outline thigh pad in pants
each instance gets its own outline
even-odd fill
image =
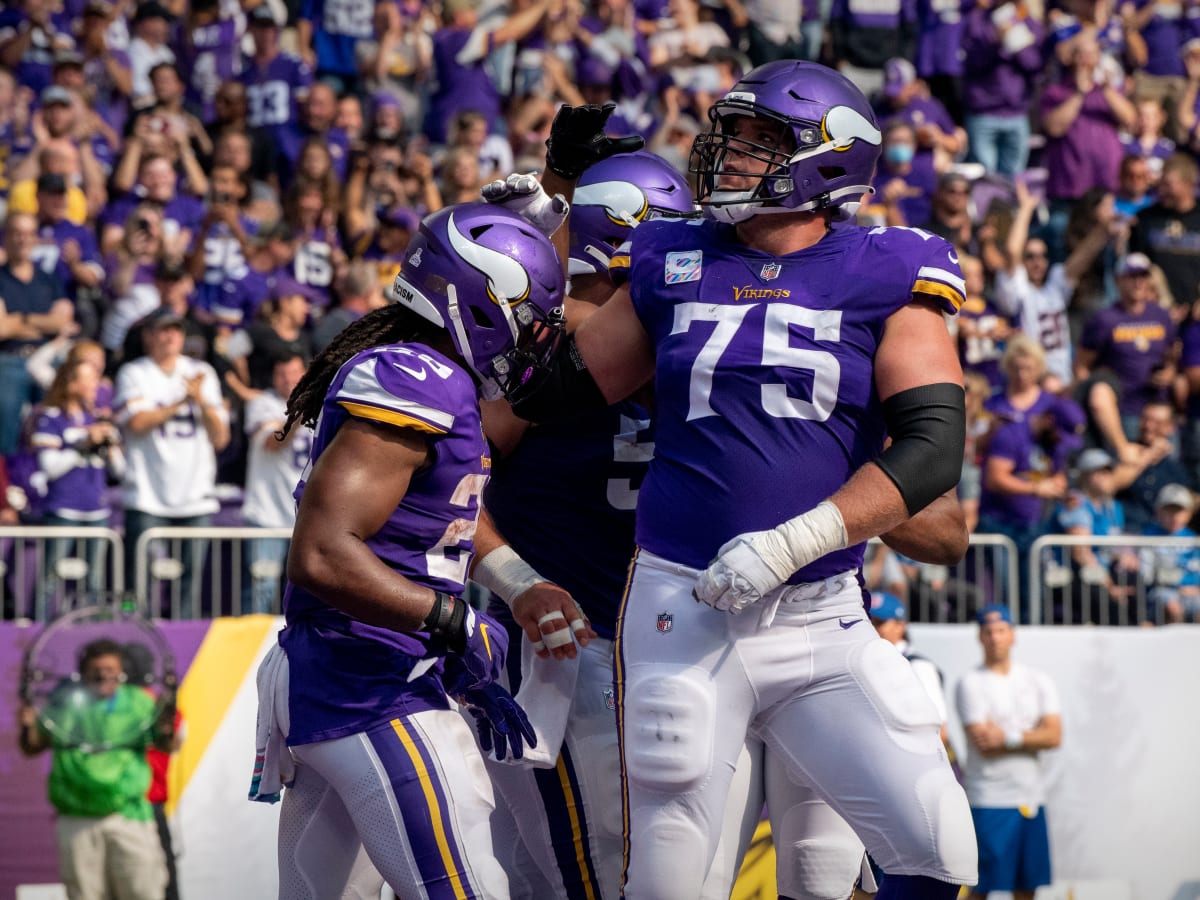
[[[625,689],[624,748],[628,778],[645,789],[684,792],[700,787],[711,771],[715,722],[715,690],[707,673],[702,670],[686,666],[647,666],[633,668]]]

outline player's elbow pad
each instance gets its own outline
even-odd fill
[[[882,403],[883,414],[892,443],[875,461],[897,487],[911,516],[957,485],[961,475],[965,443],[965,392],[959,384],[938,383],[918,387],[897,393]]]
[[[547,422],[568,419],[590,411],[604,409],[609,405],[589,371],[578,350],[573,333],[560,343],[555,353],[536,377],[536,381],[522,389],[521,393],[509,402],[516,416],[531,422]]]

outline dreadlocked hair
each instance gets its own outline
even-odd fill
[[[290,395],[287,404],[287,419],[279,435],[281,441],[296,421],[310,428],[314,428],[321,412],[326,394],[336,374],[345,363],[360,352],[373,347],[405,342],[433,343],[442,333],[442,329],[398,303],[393,303],[368,313],[342,330],[315,359]]]

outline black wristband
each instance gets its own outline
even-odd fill
[[[424,629],[432,635],[443,637],[452,648],[460,651],[465,642],[463,632],[463,625],[466,614],[466,601],[443,592],[435,591],[435,598],[433,606],[423,622]]]

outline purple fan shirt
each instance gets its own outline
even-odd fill
[[[188,32],[182,57],[187,86],[187,99],[200,108],[203,121],[208,122],[214,118],[214,100],[217,90],[223,82],[235,80],[241,69],[241,56],[238,48],[241,37],[237,23],[234,19],[223,19],[192,27]]]
[[[290,277],[286,269],[278,268],[263,272],[247,264],[240,276],[227,278],[220,286],[220,290],[211,297],[208,311],[221,323],[231,325],[244,325],[253,321],[260,305],[272,295],[276,285],[282,277]]]
[[[374,347],[355,356],[342,367],[329,387],[314,438],[310,466],[314,465],[349,418],[418,432],[427,440],[431,463],[414,474],[404,497],[382,528],[364,542],[388,568],[421,586],[460,597],[474,550],[473,533],[491,463],[482,429],[474,382],[464,370],[433,350],[417,343]],[[439,677],[444,644],[423,632],[401,632],[362,623],[290,582],[285,589],[284,608],[287,624],[279,639],[290,661],[290,746],[343,737],[394,717],[448,706]],[[302,502],[308,470],[294,494]]]
[[[303,146],[311,138],[319,138],[327,147],[330,154],[332,167],[339,182],[345,182],[349,157],[349,140],[345,132],[337,128],[332,128],[323,134],[313,131],[298,121],[289,121],[274,130],[277,172],[283,185],[290,185],[295,176],[296,168]]]
[[[1080,341],[1080,348],[1097,352],[1092,369],[1105,367],[1113,371],[1122,386],[1119,407],[1123,415],[1138,415],[1146,401],[1165,399],[1165,390],[1151,384],[1150,379],[1155,369],[1163,365],[1176,338],[1176,327],[1167,311],[1156,304],[1148,304],[1141,313],[1132,313],[1116,305],[1099,310],[1085,322]]]
[[[104,54],[86,58],[83,66],[84,78],[89,87],[94,89],[92,105],[94,110],[113,130],[117,135],[123,134],[129,114],[129,101],[127,96],[119,91],[116,84],[108,70],[107,59],[111,58],[127,72],[131,71],[131,65],[128,54],[125,50],[110,47]]]
[[[997,458],[1013,462],[1013,475],[1032,481],[1042,480],[1064,470],[1066,459],[1060,447],[1050,456],[1035,440],[1027,422],[1011,422],[999,427],[992,436],[988,446],[987,458]],[[980,517],[995,517],[1003,522],[1024,527],[1035,527],[1043,519],[1043,499],[1034,495],[1017,495],[990,491],[984,478],[980,500]]]
[[[961,76],[963,69],[963,54],[960,46],[964,11],[975,6],[962,0],[917,0],[918,34],[915,64],[918,74],[923,78],[939,75]]]
[[[726,542],[740,533],[768,529],[817,506],[881,451],[886,433],[873,376],[873,362],[887,318],[917,297],[933,300],[951,314],[963,303],[961,275],[953,249],[941,239],[911,228],[866,228],[840,222],[814,246],[780,258],[739,245],[730,226],[662,219],[641,223],[632,236],[630,284],[633,305],[655,349],[655,453],[639,495],[636,532],[639,547],[677,563],[704,569]],[[789,583],[812,582],[860,567],[864,544],[826,555],[790,576]]]
[[[498,92],[484,65],[486,56],[466,64],[459,64],[455,58],[464,48],[472,34],[471,30],[444,28],[433,33],[433,61],[438,88],[430,98],[425,126],[425,134],[435,144],[446,143],[449,123],[460,111],[473,110],[482,113],[489,122],[501,121],[501,100]],[[487,39],[490,48],[490,35]]]
[[[53,224],[39,225],[37,243],[33,252],[34,261],[44,271],[57,275],[69,295],[74,299],[78,286],[69,266],[62,260],[62,246],[68,239],[78,243],[82,261],[94,267],[103,275],[103,267],[96,240],[94,230],[65,221]]]
[[[1062,137],[1048,140],[1044,153],[1044,166],[1048,169],[1047,196],[1053,199],[1077,199],[1092,187],[1101,187],[1108,191],[1115,191],[1122,150],[1117,128],[1117,121],[1100,87],[1096,87],[1085,96],[1080,114]],[[1041,110],[1044,115],[1062,104],[1076,92],[1073,82],[1061,81],[1046,86],[1041,99]]]
[[[985,377],[994,392],[1002,388],[1005,380],[1000,365],[1005,348],[1003,341],[998,342],[991,337],[977,336],[965,337],[961,323],[958,338],[960,360],[964,370],[977,372]],[[959,311],[960,323],[970,321],[983,331],[991,331],[998,324],[1009,320],[985,297],[969,297]]]
[[[1179,369],[1183,372],[1190,368],[1200,367],[1200,321],[1192,321],[1185,326],[1182,333],[1182,348]],[[1190,392],[1187,401],[1187,417],[1189,421],[1200,421],[1200,393]]]
[[[1051,410],[1055,404],[1055,396],[1045,391],[1040,391],[1036,400],[1028,408],[1019,408],[1014,405],[1007,394],[1002,392],[994,394],[985,400],[984,409],[994,417],[997,421],[1009,423],[1025,423],[1032,417]]]
[[[277,126],[298,119],[298,94],[306,90],[312,84],[313,76],[311,68],[299,58],[281,52],[262,67],[251,57],[245,58],[239,80],[245,85],[249,109],[248,122],[252,128]]]
[[[1014,54],[1003,46],[998,29],[989,9],[973,9],[966,14],[962,35],[963,57],[963,103],[966,113],[1015,117],[1027,115],[1034,80],[1040,76],[1043,66],[1043,29],[1040,23],[1027,16],[1020,20],[1033,34],[1033,42]]]
[[[205,265],[204,275],[198,287],[198,301],[202,307],[211,311],[221,295],[223,286],[228,282],[240,280],[246,277],[249,271],[249,266],[243,253],[241,245],[224,223],[218,223],[210,229],[204,240],[203,250]],[[252,237],[258,233],[258,223],[239,213],[240,224],[246,235]]]
[[[53,514],[82,523],[105,521],[110,511],[104,500],[106,481],[104,461],[96,455],[81,456],[68,463],[65,471],[46,471],[49,478],[44,508]],[[84,411],[77,416],[70,415],[56,407],[42,409],[36,420],[30,442],[35,451],[58,451],[75,447],[86,442],[88,438],[88,427],[97,421],[92,412]]]
[[[195,197],[183,194],[177,194],[162,207],[165,236],[171,237],[185,230],[190,231],[194,238],[197,233],[205,211],[203,203]],[[123,227],[130,213],[140,204],[148,201],[136,189],[132,192],[127,192],[112,200],[101,215],[101,226],[116,225]]]

